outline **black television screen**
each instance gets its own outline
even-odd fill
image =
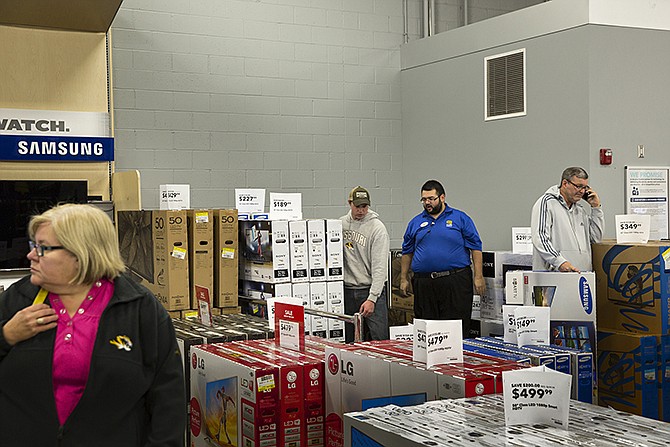
[[[14,269],[29,268],[29,262],[26,257],[28,250],[27,224],[32,216],[43,212],[55,205],[61,203],[87,203],[87,180],[0,180],[0,269]]]

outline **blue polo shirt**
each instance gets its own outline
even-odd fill
[[[411,266],[412,271],[424,273],[443,271],[466,267],[471,265],[470,250],[482,250],[482,242],[472,219],[462,211],[448,207],[445,202],[445,209],[436,219],[426,211],[414,217],[409,223],[405,233],[402,248],[402,254],[413,254]]]

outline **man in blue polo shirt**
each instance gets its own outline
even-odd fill
[[[421,188],[421,202],[425,210],[410,221],[404,236],[402,248],[400,289],[402,294],[407,294],[409,283],[409,269],[413,271],[412,285],[414,294],[414,312],[416,318],[437,320],[462,319],[464,337],[468,335],[472,309],[473,291],[480,295],[486,291],[482,271],[482,242],[472,219],[462,211],[449,207],[445,201],[445,192],[441,183],[435,180],[429,180]]]

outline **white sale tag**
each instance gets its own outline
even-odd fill
[[[282,320],[280,320],[279,323],[281,346],[284,347],[295,350],[300,350],[300,346],[299,337],[300,339],[299,323],[297,322]]]
[[[397,340],[412,341],[414,338],[414,329],[412,323],[404,326],[390,326],[389,329],[390,340]]]
[[[461,320],[426,320],[426,366],[429,368],[435,365],[445,364],[459,362],[463,362],[463,349],[462,326]]]
[[[512,227],[512,252],[515,254],[533,254],[532,236],[530,227]]]
[[[264,213],[265,196],[266,192],[265,189],[235,189],[236,207],[239,213]]]
[[[507,343],[511,343],[516,344],[517,342],[516,323],[514,314],[514,310],[519,306],[513,305],[503,305],[502,308],[503,313],[504,341]]]
[[[541,423],[564,429],[568,428],[569,409],[572,380],[571,375],[555,371],[544,366],[503,372],[503,394],[506,425],[536,424]]]
[[[267,306],[269,325],[269,329],[274,329],[275,325],[275,306],[277,302],[296,305],[300,306],[303,305],[303,301],[301,298],[289,297],[275,297],[267,299]]]
[[[650,233],[651,219],[651,215],[628,214],[630,215],[615,215],[616,229],[616,234],[617,244],[632,243],[639,243],[644,244],[648,242]]]
[[[302,197],[301,193],[274,193],[270,192],[270,220],[298,220],[302,219]]]
[[[413,324],[413,361],[425,363],[427,359],[426,344],[426,320],[419,319],[415,318]]]
[[[517,342],[518,346],[535,345],[550,345],[550,307],[526,306],[518,306],[514,311],[514,317],[515,321]]]

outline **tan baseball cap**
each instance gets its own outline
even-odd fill
[[[366,205],[370,205],[370,197],[369,193],[366,189],[361,186],[357,186],[349,193],[348,201],[352,202],[355,206]]]

